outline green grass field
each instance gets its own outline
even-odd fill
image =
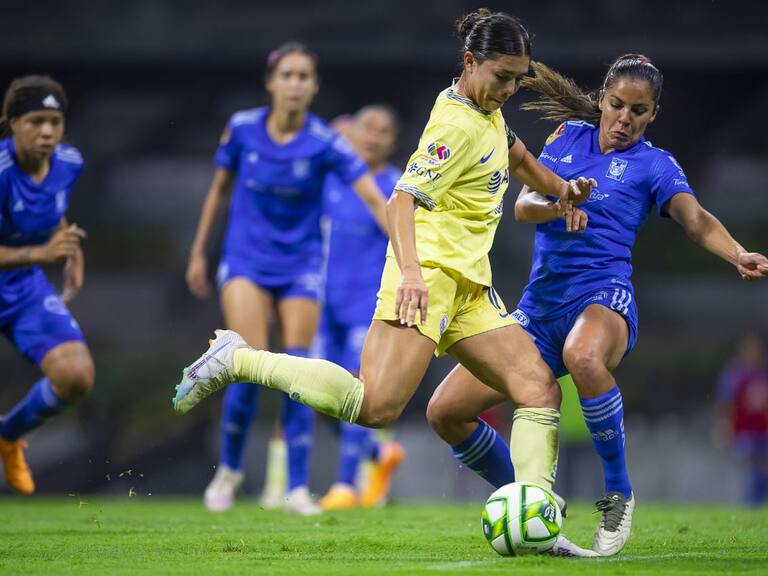
[[[541,557],[498,558],[483,539],[479,524],[480,504],[405,504],[377,510],[338,512],[308,519],[267,512],[247,500],[228,513],[214,514],[205,511],[197,499],[156,499],[151,496],[116,498],[67,497],[22,499],[4,496],[0,501],[0,574],[236,574],[350,574],[370,576],[393,574],[591,574],[768,574],[768,510],[754,511],[715,506],[667,507],[639,503],[633,536],[622,555],[614,558],[583,560]],[[597,518],[587,506],[572,505],[565,533],[582,546],[589,542]]]

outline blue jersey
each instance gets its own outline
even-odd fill
[[[565,122],[550,136],[538,160],[566,180],[582,176],[595,179],[598,185],[580,208],[588,214],[587,229],[582,233],[567,233],[563,219],[558,219],[537,225],[531,274],[519,305],[533,318],[555,318],[567,313],[569,309],[580,304],[583,297],[608,286],[625,287],[631,292],[630,278],[632,273],[631,252],[638,232],[654,205],[663,216],[668,216],[664,209],[665,203],[678,193],[693,193],[682,168],[670,153],[653,146],[643,138],[627,150],[602,154],[598,142],[599,129],[585,122]]]
[[[0,246],[25,246],[45,244],[57,229],[67,209],[71,191],[83,167],[83,160],[78,150],[71,146],[59,144],[51,155],[49,172],[41,182],[36,183],[19,167],[12,138],[0,140]],[[36,265],[0,271],[0,289],[24,279],[43,276],[40,268]]]
[[[237,112],[231,117],[215,157],[215,166],[237,173],[230,207],[228,227],[224,247],[224,255],[249,264],[258,274],[269,282],[280,282],[317,263],[318,271],[322,260],[322,238],[320,226],[323,180],[328,173],[335,173],[343,183],[352,183],[368,170],[345,140],[314,115],[308,113],[305,125],[293,140],[283,145],[275,144],[267,132],[266,122],[270,111],[267,107]]]
[[[345,316],[352,315],[355,323],[369,323],[373,313],[387,249],[388,238],[381,230],[364,203],[349,185],[344,183],[335,175],[329,175],[325,183],[324,197],[325,213],[330,221],[329,244],[326,277],[326,306],[337,309],[338,313],[348,312]],[[387,165],[374,176],[377,184],[386,197],[390,196],[401,174],[394,166]]]

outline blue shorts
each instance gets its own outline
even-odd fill
[[[606,307],[618,313],[625,319],[629,331],[627,348],[625,352],[625,356],[631,351],[636,342],[638,330],[638,315],[633,292],[628,286],[621,287],[611,286],[604,289],[600,289],[587,296],[565,314],[557,318],[549,319],[531,318],[526,310],[519,308],[512,314],[534,340],[543,359],[552,370],[557,379],[569,373],[564,364],[562,353],[565,341],[579,316],[589,305],[598,304]]]
[[[50,350],[66,342],[85,340],[81,329],[53,287],[47,280],[42,270],[36,269],[29,275],[25,275],[21,281],[3,285],[0,289],[0,329],[6,337],[10,339],[17,349],[38,366]]]
[[[332,308],[326,307],[323,311],[319,330],[315,340],[314,351],[316,356],[323,358],[341,366],[353,373],[359,373],[363,347],[370,325],[370,317],[366,321],[354,324],[340,321],[333,312]]]
[[[221,261],[217,273],[217,284],[220,291],[230,280],[239,277],[243,277],[270,293],[275,300],[281,300],[293,298],[304,298],[320,302],[323,286],[322,277],[319,266],[308,266],[292,275],[281,274],[279,278],[267,275],[256,269],[253,265],[238,259],[224,256]]]

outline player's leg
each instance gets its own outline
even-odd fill
[[[204,502],[209,509],[217,511],[226,510],[234,504],[235,495],[243,481],[242,461],[250,428],[257,409],[259,387],[247,382],[238,382],[229,386],[225,392],[222,408],[219,464],[212,480],[205,491]],[[238,276],[227,281],[221,289],[220,302],[226,326],[239,332],[248,343],[254,346],[267,348],[268,342],[268,325],[272,307],[272,295],[246,278]]]
[[[90,391],[94,382],[94,364],[80,328],[50,284],[42,280],[28,297],[27,302],[19,306],[15,314],[4,323],[4,331],[23,354],[40,367],[44,377],[35,383],[24,398],[0,419],[0,455],[3,461],[6,478],[10,486],[20,493],[27,494],[34,492],[34,483],[23,453],[27,443],[20,438],[79,400]]]
[[[516,404],[510,441],[511,457],[517,481],[530,481],[551,489],[553,484],[557,461],[559,408],[561,395],[559,387],[549,367],[545,364],[532,340],[518,324],[502,327],[465,338],[450,347],[448,351],[476,378],[499,393],[507,396]]]
[[[514,481],[514,473],[508,445],[498,433],[478,416],[487,409],[509,401],[509,397],[483,384],[461,365],[457,365],[436,389],[431,398],[427,410],[427,419],[434,431],[451,446],[454,457],[497,488]]]
[[[283,400],[281,419],[287,452],[288,474],[286,510],[305,515],[319,513],[320,509],[310,498],[308,487],[315,412],[309,407],[293,400],[286,396]],[[277,304],[277,308],[283,342],[283,349],[286,354],[299,358],[307,358],[317,329],[320,311],[318,300],[307,294],[299,294],[294,291],[281,298]]]
[[[602,513],[602,520],[593,544],[594,549],[604,555],[616,554],[622,549],[629,536],[632,514],[635,503],[626,466],[622,395],[611,372],[620,362],[627,351],[630,335],[627,323],[619,313],[599,304],[591,304],[584,309],[576,320],[566,339],[563,350],[563,360],[573,379],[578,391],[585,420],[593,439],[593,444],[601,460],[604,472],[606,496],[596,504]]]

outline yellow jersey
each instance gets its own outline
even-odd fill
[[[441,92],[438,96],[416,150],[410,158],[407,168],[394,188],[415,196],[417,207],[415,213],[415,235],[417,254],[422,266],[448,268],[481,285],[491,286],[491,270],[488,256],[503,209],[503,196],[509,181],[508,149],[515,143],[515,136],[507,127],[501,111],[487,112],[467,98],[456,93],[452,87]],[[390,244],[389,255],[394,254]]]

